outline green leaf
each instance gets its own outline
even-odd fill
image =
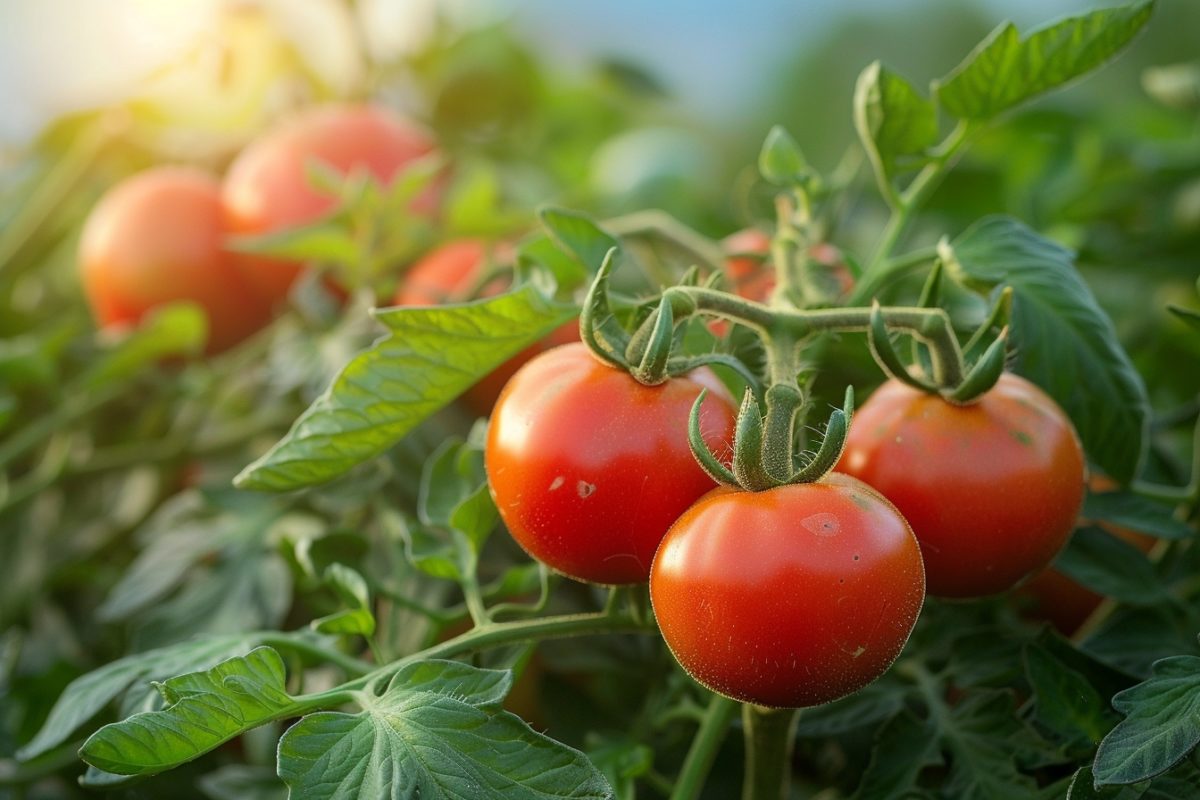
[[[286,692],[284,665],[278,653],[269,647],[259,647],[244,656],[229,659],[204,672],[196,672],[169,679],[157,687],[168,705],[162,710],[141,713],[101,728],[85,742],[80,752],[81,758],[99,769],[121,775],[150,775],[165,771],[193,759],[248,730],[284,714],[296,704]]]
[[[1166,597],[1165,590],[1151,563],[1142,552],[1132,545],[1100,528],[1084,527],[1074,532],[1067,546],[1054,561],[1055,567],[1085,586],[1103,594],[1133,605],[1153,605]]]
[[[425,525],[449,526],[456,509],[486,482],[482,449],[465,444],[461,439],[453,438],[446,440],[428,460],[423,468],[418,502],[418,515]]]
[[[881,724],[901,710],[903,703],[903,692],[887,676],[842,699],[805,710],[799,717],[796,735],[806,739],[836,736],[851,731]]]
[[[956,67],[946,77],[934,82],[934,91],[942,108],[960,119],[986,120],[1032,98],[1061,86],[1099,67],[1128,45],[1149,19],[1155,4],[1153,0],[1125,6],[1099,10],[1065,20],[1035,32],[1022,41],[1015,26],[1010,23],[999,26]]]
[[[377,318],[391,329],[390,335],[354,358],[340,373],[326,392],[305,411],[287,434],[270,451],[243,470],[234,482],[241,488],[283,492],[327,481],[387,449],[421,422],[509,358],[572,318],[576,312],[572,307],[554,303],[529,284],[507,294],[472,303],[434,307],[385,309],[376,311]]]
[[[589,736],[585,746],[585,751],[589,759],[600,771],[614,789],[617,800],[633,800],[636,795],[636,780],[650,772],[653,768],[654,752],[652,748],[640,743],[629,734],[621,733],[598,734],[594,732]]]
[[[1153,675],[1149,679],[1114,696],[1111,705],[1126,717],[1101,741],[1093,767],[1096,786],[1136,783],[1163,773],[1184,759],[1200,742],[1200,658],[1193,656],[1176,656],[1157,661],[1153,667]]]
[[[372,611],[367,583],[360,573],[340,563],[333,563],[325,571],[325,583],[333,589],[347,608],[312,621],[309,626],[318,632],[323,633],[372,636],[376,628],[376,622]]]
[[[287,800],[287,788],[280,780],[273,769],[263,766],[232,763],[223,766],[201,777],[196,783],[206,797],[212,800]]]
[[[812,171],[797,142],[782,126],[775,126],[769,132],[760,151],[758,164],[760,172],[767,181],[779,186],[788,187],[806,184],[812,177]]]
[[[1091,766],[1087,765],[1079,769],[1072,778],[1066,796],[1066,800],[1137,800],[1143,796],[1147,787],[1143,786],[1104,787],[1098,788],[1094,785],[1094,776]]]
[[[79,379],[86,390],[94,391],[104,386],[126,380],[151,365],[169,356],[194,355],[202,351],[208,334],[208,322],[205,313],[198,305],[189,302],[172,304],[156,309],[143,319],[136,330],[103,356]]]
[[[972,694],[952,709],[943,722],[939,735],[944,748],[950,751],[952,758],[944,789],[946,795],[961,800],[1003,800],[1010,798],[1032,796],[1036,786],[1033,779],[1019,772],[1014,762],[1014,750],[1032,738],[1032,734],[1015,716],[1012,695],[1006,691],[984,691]]]
[[[197,641],[185,642],[119,659],[72,681],[57,700],[41,730],[17,755],[23,760],[29,760],[59,745],[109,703],[133,689],[142,697],[141,686],[152,680],[161,680],[187,671],[206,669],[235,653],[243,652],[257,642],[256,634],[218,637]]]
[[[1111,491],[1099,493],[1090,493],[1086,496],[1082,514],[1087,519],[1105,522],[1115,526],[1129,529],[1162,539],[1181,540],[1192,538],[1193,533],[1188,524],[1174,517],[1172,508],[1131,492]]]
[[[1074,267],[1072,253],[1011,218],[992,215],[975,224],[950,244],[943,241],[938,248],[949,276],[968,287],[985,290],[1004,285],[1013,287],[1014,297],[1010,346],[1015,355],[1015,370],[1046,390],[1070,416],[1090,456],[1104,471],[1122,483],[1131,480],[1140,463],[1150,407],[1142,379],[1118,341],[1114,327]]]
[[[1153,662],[1183,653],[1197,653],[1196,631],[1200,628],[1200,616],[1192,607],[1184,608],[1179,604],[1162,604],[1157,606],[1137,607],[1126,605],[1118,606],[1097,631],[1083,641],[1083,648],[1095,658],[1105,664],[1133,676],[1145,677],[1150,676]]]
[[[325,712],[307,716],[286,731],[279,744],[278,771],[296,798],[352,800],[448,800],[556,798],[607,799],[614,795],[601,774],[581,753],[531,730],[516,716],[498,709],[511,684],[511,674],[505,671],[483,670],[456,662],[424,661],[401,669],[381,696],[360,694],[361,714]]]
[[[538,211],[539,219],[554,241],[574,256],[587,271],[587,275],[594,275],[599,269],[610,249],[621,246],[617,240],[601,228],[589,217],[582,213],[559,208],[545,207]]]
[[[264,235],[227,237],[226,245],[232,250],[294,261],[344,265],[353,265],[363,257],[360,246],[355,240],[343,215],[336,215],[305,226],[287,228]]]
[[[921,771],[926,767],[942,764],[934,732],[929,724],[918,719],[908,711],[894,715],[878,732],[869,762],[853,797],[854,800],[889,800],[893,798],[910,797]]]
[[[866,68],[859,76],[854,97],[854,121],[859,136],[882,186],[886,187],[900,172],[917,167],[925,160],[926,151],[937,143],[938,133],[937,111],[933,103],[919,94],[907,80],[875,62]]]
[[[569,290],[579,287],[589,280],[590,268],[582,263],[573,255],[566,253],[549,234],[538,233],[522,242],[517,250],[517,264],[520,271],[528,272],[535,268],[541,269],[553,277],[558,287]]]
[[[1046,649],[1035,644],[1028,644],[1024,650],[1025,673],[1035,698],[1034,719],[1067,743],[1090,750],[1117,721],[1107,703],[1083,675],[1056,658]]]

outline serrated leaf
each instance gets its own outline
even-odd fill
[[[869,761],[852,800],[889,800],[911,797],[920,773],[926,767],[942,764],[934,729],[929,724],[918,719],[909,712],[905,711],[894,716],[878,731]]]
[[[1034,719],[1067,743],[1089,748],[1100,741],[1117,720],[1106,702],[1084,676],[1053,656],[1048,650],[1035,644],[1028,644],[1024,651],[1025,673],[1035,697]]]
[[[208,321],[204,311],[194,303],[182,302],[159,307],[142,319],[136,330],[98,360],[80,379],[81,384],[87,391],[94,391],[105,386],[125,380],[151,365],[169,356],[194,355],[202,351],[208,335]]]
[[[1181,761],[1200,743],[1200,658],[1193,656],[1176,656],[1155,662],[1152,676],[1144,682],[1119,693],[1112,698],[1112,706],[1126,717],[1101,741],[1093,767],[1095,785],[1132,784],[1161,774]]]
[[[1158,660],[1180,654],[1197,652],[1196,632],[1200,627],[1200,617],[1195,610],[1175,604],[1163,604],[1149,607],[1118,606],[1096,631],[1083,642],[1084,649],[1097,660],[1133,676],[1145,677],[1151,674],[1152,664]]]
[[[72,681],[58,698],[41,730],[18,754],[22,760],[29,760],[64,742],[77,730],[103,708],[131,688],[188,671],[206,669],[237,652],[243,652],[258,641],[256,634],[210,638],[202,641],[186,642],[125,657],[86,674]]]
[[[859,76],[854,97],[854,120],[857,132],[881,182],[888,183],[904,170],[901,160],[907,158],[917,162],[906,167],[918,166],[927,150],[937,143],[938,133],[937,111],[933,103],[920,95],[907,80],[876,62],[866,68]]]
[[[1010,798],[1032,796],[1036,787],[1033,779],[1019,772],[1013,758],[1015,744],[1032,738],[1031,733],[1016,719],[1012,695],[1004,691],[986,691],[972,694],[952,709],[949,715],[943,719],[939,734],[942,745],[952,753],[949,772],[944,789],[947,795],[960,800],[1006,800]]]
[[[599,269],[610,249],[620,246],[618,240],[606,232],[588,216],[582,213],[559,208],[547,207],[539,210],[538,215],[541,222],[553,240],[575,257],[586,270],[588,275],[594,275]]]
[[[1082,514],[1087,519],[1104,522],[1164,539],[1179,540],[1191,538],[1194,534],[1187,523],[1175,518],[1170,507],[1131,492],[1111,491],[1099,493],[1090,493],[1086,496]]]
[[[797,142],[782,126],[775,126],[769,131],[759,155],[758,166],[763,177],[772,184],[787,187],[801,185],[811,178],[811,169]]]
[[[606,799],[614,795],[601,774],[583,754],[535,732],[513,714],[497,710],[511,683],[511,673],[477,669],[457,662],[424,661],[400,671],[382,696],[362,696],[363,712],[356,714],[325,712],[307,716],[285,733],[280,742],[278,770],[294,797],[375,800],[475,800],[482,797],[521,800],[561,798]]]
[[[1015,26],[1009,23],[999,26],[956,67],[946,77],[934,82],[934,90],[942,109],[961,119],[986,120],[1039,95],[1061,86],[1101,66],[1128,45],[1149,19],[1155,4],[1153,0],[1100,10],[1067,19],[1033,33],[1022,40]]]
[[[1107,473],[1123,483],[1133,478],[1141,458],[1150,409],[1144,383],[1118,340],[1113,325],[1073,266],[1072,253],[1013,219],[996,215],[979,221],[950,244],[938,246],[948,274],[961,283],[980,290],[1009,285],[1015,292],[1011,325],[1015,370],[1046,390],[1069,415],[1092,459]]]
[[[283,492],[327,481],[387,449],[422,421],[508,359],[573,317],[575,308],[554,303],[529,284],[504,295],[472,303],[434,307],[384,309],[376,312],[377,318],[392,330],[390,335],[356,357],[342,370],[329,388],[297,420],[287,435],[262,457],[244,469],[235,482],[241,488]]]
[[[82,758],[97,768],[120,775],[149,775],[165,771],[195,758],[243,732],[284,714],[296,704],[285,690],[285,669],[279,654],[270,647],[258,647],[246,655],[227,660],[204,672],[196,672],[169,679],[158,687],[168,705],[160,711],[144,712],[101,728],[85,742],[80,752]]]
[[[855,730],[882,723],[897,713],[903,706],[904,697],[902,689],[894,684],[885,677],[842,699],[804,710],[797,723],[796,735],[803,738],[822,738],[840,735]]]
[[[1098,592],[1132,605],[1152,605],[1165,599],[1165,590],[1151,563],[1138,548],[1100,528],[1085,527],[1075,530],[1067,546],[1055,559],[1054,566],[1081,584]]]

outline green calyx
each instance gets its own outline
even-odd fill
[[[689,444],[699,464],[717,482],[750,491],[763,491],[785,485],[816,482],[830,472],[839,460],[844,449],[854,402],[853,387],[847,387],[843,408],[833,410],[817,451],[806,458],[795,453],[794,422],[803,402],[799,390],[786,384],[774,384],[767,392],[765,416],[761,411],[752,391],[747,389],[737,419],[731,466],[727,466],[713,454],[704,439],[701,427],[702,406],[707,393],[703,390],[693,405],[689,419]]]

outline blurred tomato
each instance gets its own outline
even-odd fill
[[[1031,619],[1047,621],[1063,634],[1069,636],[1076,632],[1101,603],[1104,597],[1082,585],[1059,570],[1051,566],[1034,576],[1015,591],[1013,596],[1025,616]],[[1135,546],[1143,553],[1149,553],[1157,540],[1153,537],[1125,528],[1100,522],[1098,526],[1113,535]],[[1105,475],[1092,475],[1088,482],[1089,492],[1100,493],[1118,488],[1116,483]]]
[[[303,113],[248,146],[231,165],[222,189],[226,224],[232,235],[261,235],[311,223],[333,210],[338,200],[311,187],[306,175],[306,166],[314,162],[321,163],[344,175],[362,169],[385,185],[410,162],[433,152],[436,144],[427,131],[377,106],[327,106]],[[304,264],[242,253],[237,261],[267,302],[276,303],[284,299]],[[424,214],[433,213],[439,193],[433,188],[418,198],[412,210]]]
[[[429,252],[406,272],[392,300],[393,305],[408,306],[428,306],[469,300],[488,264],[489,244],[479,239],[461,239],[446,243]],[[488,374],[463,394],[464,402],[475,414],[488,415],[503,387],[522,365],[541,352],[555,346],[579,340],[578,323],[573,321],[558,328],[541,341],[523,350]],[[503,281],[491,281],[478,292],[482,296],[494,296],[504,289]],[[491,251],[502,260],[511,257],[511,251],[506,245],[496,245]]]
[[[207,353],[216,353],[233,345],[268,323],[271,309],[251,289],[236,266],[232,253],[224,251],[219,183],[202,171],[179,167],[159,167],[131,177],[107,193],[95,207],[85,223],[80,244],[79,261],[84,289],[98,323],[104,327],[134,325],[150,310],[175,301],[193,301],[203,308],[209,325]]]

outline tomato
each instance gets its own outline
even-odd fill
[[[449,242],[429,252],[406,272],[392,300],[393,305],[434,305],[467,300],[475,287],[487,262],[489,250],[487,243],[476,239],[462,239]],[[546,339],[527,348],[492,371],[464,393],[464,402],[473,412],[482,416],[489,413],[504,386],[522,365],[538,354],[552,347],[579,341],[578,322],[571,321],[552,332]],[[490,296],[501,292],[501,285],[493,283],[485,286],[482,295]]]
[[[108,192],[91,212],[84,226],[79,251],[79,262],[84,290],[97,321],[103,328],[136,324],[150,310],[175,301],[193,301],[203,308],[209,323],[207,352],[215,353],[236,344],[269,322],[271,310],[253,294],[238,270],[230,253],[224,250],[219,185],[213,177],[201,171],[180,167],[159,167],[131,177]]]
[[[625,372],[599,361],[582,343],[561,346],[536,356],[519,370],[499,396],[489,427],[485,459],[490,488],[501,516],[515,540],[533,557],[571,578],[601,584],[629,584],[647,581],[655,549],[670,525],[694,501],[716,485],[691,455],[687,440],[689,410],[703,388],[710,390],[701,410],[701,431],[714,452],[728,452],[733,435],[737,404],[712,371],[702,368],[654,387],[642,385]]]
[[[332,210],[337,200],[312,188],[305,173],[309,162],[320,162],[343,174],[362,169],[385,185],[411,161],[433,152],[436,144],[427,132],[377,106],[327,106],[305,112],[251,144],[235,159],[225,178],[222,192],[227,228],[235,235],[259,235],[312,223]],[[305,265],[300,263],[241,253],[238,262],[268,302],[281,302]],[[435,189],[418,198],[413,211],[430,214],[436,202]]]
[[[1103,601],[1103,596],[1087,588],[1052,566],[1031,577],[1013,593],[1024,616],[1049,622],[1064,635],[1071,636]],[[1155,538],[1129,529],[1098,522],[1099,527],[1133,545],[1144,553],[1149,553],[1157,542]],[[1104,475],[1092,474],[1087,482],[1091,492],[1104,492],[1116,488],[1116,484]]]
[[[1025,379],[1006,372],[994,388],[970,405],[959,407],[890,379],[858,411],[849,430],[845,452],[837,469],[866,481],[893,502],[911,525],[922,547],[930,594],[945,597],[977,597],[1000,593],[1049,563],[1068,540],[1084,495],[1085,465],[1080,442],[1068,418],[1049,396]]]
[[[926,593],[920,547],[903,517],[885,498],[859,480],[833,473],[816,483],[789,485],[755,493],[723,488],[710,493],[685,512],[666,534],[653,563],[650,585],[653,608],[664,639],[683,668],[705,687],[733,699],[774,707],[804,707],[828,702],[852,693],[878,678],[897,658],[914,626]]]

